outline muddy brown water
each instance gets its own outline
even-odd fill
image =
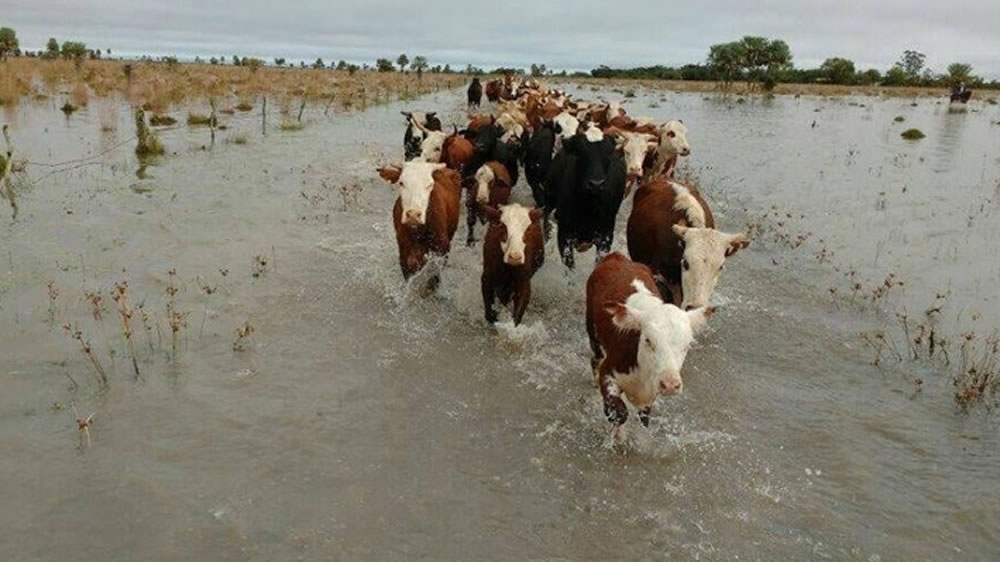
[[[965,414],[953,405],[950,370],[937,363],[886,361],[877,369],[857,333],[891,325],[899,307],[919,316],[939,292],[948,293],[940,330],[988,332],[997,325],[999,128],[997,108],[976,101],[968,114],[950,114],[932,101],[806,97],[747,102],[643,91],[627,103],[633,114],[685,119],[694,151],[684,168],[698,179],[723,228],[734,232],[767,213],[769,228],[729,261],[714,299],[721,309],[687,360],[684,395],[657,403],[648,431],[631,419],[624,443],[615,446],[602,423],[599,395],[590,383],[582,291],[594,255],[585,254],[568,274],[550,249],[523,326],[486,328],[479,293],[480,249],[455,245],[437,294],[424,300],[400,280],[390,219],[393,190],[374,175],[375,165],[401,159],[402,109],[438,109],[450,123],[461,116],[461,91],[330,117],[308,110],[303,131],[261,133],[258,114],[236,114],[208,151],[208,130],[180,127],[161,133],[170,152],[137,177],[129,115],[116,103],[100,100],[66,120],[52,100],[7,111],[18,155],[32,162],[16,222],[3,210],[0,292],[0,560],[191,560],[522,559],[992,560],[1000,548],[1000,442],[994,417],[980,408]],[[152,329],[134,328],[141,382],[133,377],[109,288],[128,280],[133,305],[145,303]],[[862,305],[844,276],[849,271],[872,285],[891,272],[906,283],[874,305]],[[61,324],[79,325],[112,378],[109,391],[98,394],[91,368]],[[186,314],[174,353],[166,317],[168,283],[177,287],[173,310]],[[91,447],[81,447],[71,404],[93,418]],[[104,293],[103,321],[95,321],[83,292]],[[256,331],[234,352],[235,331],[248,320]],[[923,129],[928,138],[912,144],[898,137],[910,125]],[[795,249],[774,232],[812,235]],[[101,116],[117,115],[117,133],[100,133]],[[340,186],[358,189],[344,210]],[[45,285],[51,280],[59,293],[51,306]],[[615,247],[623,248],[625,204]],[[522,179],[517,198],[531,201]]]

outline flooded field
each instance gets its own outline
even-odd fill
[[[55,101],[23,104],[6,114],[18,158],[28,159],[28,176],[19,178],[20,215],[14,222],[0,200],[0,495],[0,560],[190,560],[521,559],[983,560],[1000,549],[1000,435],[987,398],[962,409],[954,400],[961,334],[974,332],[978,344],[999,326],[1000,191],[1000,110],[978,101],[967,114],[952,114],[932,100],[794,97],[754,100],[643,92],[626,102],[631,114],[685,120],[693,150],[680,172],[696,178],[724,230],[750,229],[754,242],[730,261],[714,296],[721,309],[685,362],[685,394],[656,404],[649,430],[630,420],[624,445],[613,445],[603,419],[599,394],[592,386],[583,317],[585,281],[594,255],[584,254],[571,274],[554,258],[538,273],[523,326],[484,324],[479,286],[481,249],[462,246],[463,220],[437,294],[424,300],[400,278],[390,215],[395,192],[374,173],[376,165],[402,161],[403,109],[439,110],[446,127],[464,118],[464,91],[327,117],[320,106],[307,108],[302,131],[261,130],[259,115],[235,114],[211,147],[207,128],[174,127],[160,133],[169,153],[137,172],[131,115],[123,104],[100,99],[66,119]],[[127,281],[134,352],[130,352],[111,290]],[[95,369],[72,332],[78,330],[108,375],[109,390],[99,393]],[[932,359],[926,335],[910,361],[918,322],[946,340]],[[898,137],[908,127],[920,127],[928,137],[914,144]],[[620,98],[619,94],[587,87],[580,96]],[[92,414],[87,447],[77,421]],[[624,251],[625,202],[615,246]],[[523,178],[515,198],[531,201]]]

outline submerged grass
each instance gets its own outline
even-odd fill
[[[925,134],[919,129],[915,128],[911,128],[901,133],[901,137],[907,140],[919,140],[925,138]]]

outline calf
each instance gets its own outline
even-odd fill
[[[474,77],[468,88],[467,92],[468,108],[470,109],[474,106],[478,108],[480,105],[483,92],[483,88],[478,77]]]
[[[472,246],[474,242],[474,227],[477,217],[482,223],[486,220],[485,209],[488,205],[496,209],[508,203],[511,195],[512,185],[510,176],[505,166],[496,161],[488,161],[479,168],[471,179],[473,184],[466,199],[467,205],[467,224],[468,228],[467,245]]]
[[[393,220],[399,252],[399,261],[403,276],[407,280],[425,266],[428,254],[447,255],[450,250],[450,244],[458,225],[461,189],[459,173],[446,169],[444,164],[412,161],[400,167],[387,166],[378,170],[380,176],[387,181],[398,186],[399,194],[393,209]],[[437,286],[438,278],[431,279],[431,289]]]
[[[428,132],[441,130],[441,124],[440,119],[436,117],[436,112],[423,113],[419,112],[410,112],[402,111],[401,114],[406,117],[407,123],[407,127],[404,134],[404,159],[408,161],[420,157],[422,149],[421,145],[426,137]]]
[[[583,251],[596,244],[598,257],[610,251],[614,230],[616,216],[625,194],[626,172],[621,158],[616,154],[614,142],[596,129],[592,128],[585,133],[576,135],[565,141],[562,149],[553,160],[545,183],[546,193],[546,215],[554,209],[558,223],[557,240],[563,261],[571,270],[574,266],[574,250]]]
[[[644,165],[659,146],[655,135],[623,131],[613,127],[606,132],[618,139],[617,147],[624,159],[627,175],[626,197],[632,186],[642,176],[644,171]]]
[[[544,264],[544,244],[540,221],[542,214],[541,210],[526,208],[516,203],[498,208],[486,206],[485,211],[491,222],[484,241],[483,252],[483,270],[481,285],[486,320],[491,324],[497,322],[497,315],[493,303],[498,299],[502,305],[506,306],[513,301],[512,314],[515,326],[520,324],[531,296],[531,277]]]
[[[725,259],[750,244],[744,234],[728,234],[715,229],[715,221],[707,204],[695,188],[658,177],[643,184],[636,192],[627,226],[628,253],[635,260],[648,266],[653,272],[663,298],[687,310],[707,305],[719,278]]]
[[[618,428],[628,419],[628,409],[623,400],[623,394],[638,410],[641,423],[648,427],[651,407],[658,395],[677,395],[683,388],[681,369],[695,334],[705,327],[714,309],[703,308],[687,311],[663,302],[657,295],[652,273],[646,266],[631,261],[619,253],[613,253],[599,262],[588,279],[586,294],[586,327],[593,355],[592,368],[603,399],[605,417]]]
[[[687,156],[691,153],[687,135],[687,128],[681,120],[667,122],[659,127],[659,146],[657,150],[657,159],[653,169],[653,176],[664,175],[672,179],[678,156]]]

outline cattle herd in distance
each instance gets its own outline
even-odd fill
[[[508,307],[516,326],[521,323],[531,298],[531,278],[545,263],[545,242],[555,230],[560,258],[567,268],[575,268],[575,254],[596,246],[597,262],[586,284],[586,329],[591,347],[594,380],[602,396],[606,418],[617,431],[629,416],[625,398],[637,409],[640,422],[648,427],[652,403],[661,395],[672,396],[682,391],[681,368],[696,334],[705,327],[715,308],[708,305],[726,259],[750,243],[746,236],[717,230],[711,209],[696,187],[674,180],[677,159],[690,154],[686,125],[679,120],[662,123],[628,115],[621,103],[583,101],[529,79],[507,77],[482,84],[476,77],[467,90],[469,117],[465,127],[444,131],[436,113],[405,112],[404,164],[379,167],[379,176],[399,189],[392,214],[402,275],[407,280],[424,268],[430,256],[447,256],[459,223],[464,192],[468,246],[475,245],[475,223],[485,224],[481,284],[485,318],[491,325],[498,320],[496,304]],[[631,194],[634,199],[627,225],[628,257],[611,251],[616,218],[623,200]],[[522,168],[536,205],[532,208],[509,202]],[[490,113],[478,113],[484,93],[494,110]],[[436,274],[429,277],[428,290],[433,291],[440,281]]]

